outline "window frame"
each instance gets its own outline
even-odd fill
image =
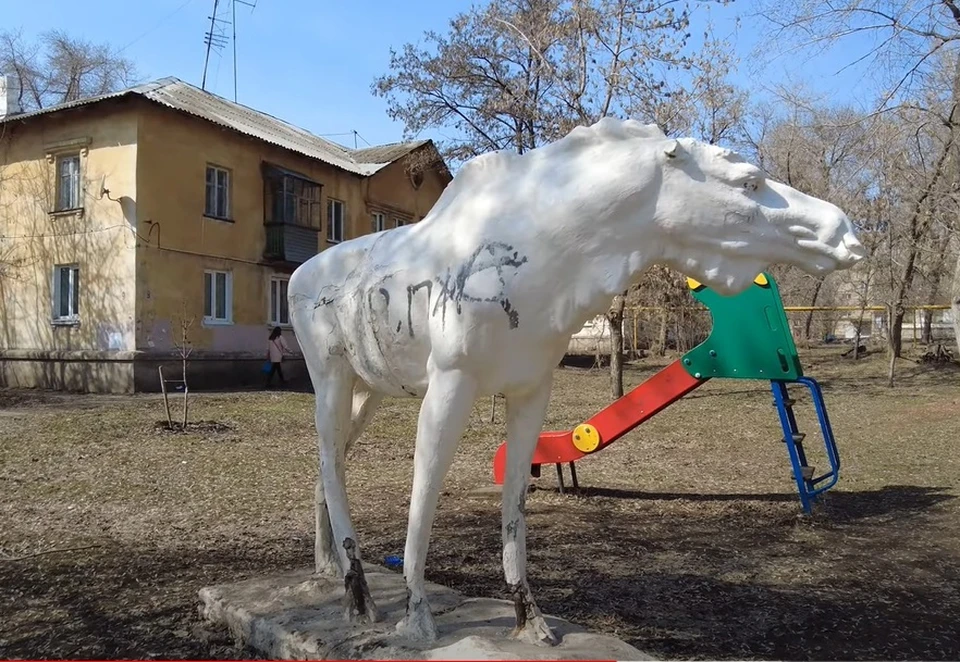
[[[232,173],[231,169],[212,163],[207,163],[205,167],[204,188],[204,211],[203,216],[209,218],[222,221],[232,221]],[[224,212],[222,215],[218,213],[220,210],[216,208],[218,201],[216,194],[216,190],[220,185],[216,178],[219,173],[225,174],[224,192]],[[214,174],[214,180],[212,184],[214,188],[214,209],[210,209],[209,205],[211,200],[210,195],[210,189],[211,185],[210,176],[212,170]]]
[[[387,218],[385,213],[376,211],[372,211],[371,214],[371,232],[374,233],[381,232],[387,230]]]
[[[270,222],[319,230],[322,223],[322,185],[309,179],[288,174],[266,177],[266,192],[269,196],[268,217]],[[288,211],[288,199],[292,205]]]
[[[54,265],[51,290],[52,296],[52,306],[51,310],[52,324],[60,326],[71,326],[79,324],[80,318],[79,310],[80,286],[80,273],[79,264],[75,263]],[[70,273],[69,278],[68,310],[66,315],[62,314],[60,306],[61,300],[61,272],[68,269]]]
[[[81,150],[58,152],[54,158],[54,171],[55,183],[53,212],[58,213],[64,213],[75,212],[83,208],[82,163]],[[64,175],[63,165],[67,161],[76,162],[74,176],[75,180],[71,185],[71,194],[75,199],[72,205],[65,204],[63,183]]]
[[[280,300],[274,301],[274,287],[276,282],[279,292],[279,283],[284,283],[285,288],[284,297],[286,301],[286,294],[288,290],[290,277],[285,274],[274,273],[269,275],[268,279],[267,300],[268,310],[267,319],[269,327],[278,326],[282,328],[291,328],[292,324],[290,318],[289,303],[287,306],[287,319],[285,322],[280,319],[280,311],[277,310]]]
[[[347,215],[345,202],[338,199],[328,197],[327,202],[327,224],[326,241],[330,244],[336,244],[340,243],[346,239],[346,221]],[[334,227],[335,229],[333,210],[338,204],[341,211],[339,220],[340,238],[334,237]]]
[[[81,136],[63,140],[56,141],[44,144],[43,148],[45,161],[50,165],[47,175],[48,197],[46,203],[48,207],[47,212],[51,217],[68,216],[83,217],[86,192],[86,186],[84,178],[87,166],[87,159],[92,139],[88,136]],[[62,170],[61,164],[63,160],[77,158],[77,181],[74,193],[76,197],[76,207],[69,208],[61,207],[60,178]]]
[[[233,275],[232,271],[220,269],[204,269],[203,290],[203,325],[233,325]],[[224,291],[225,296],[224,305],[224,311],[225,317],[221,318],[216,316],[216,278],[218,274],[225,274]],[[210,314],[208,315],[207,310],[208,294],[210,305]],[[206,280],[206,275],[210,275],[210,283],[208,287]]]

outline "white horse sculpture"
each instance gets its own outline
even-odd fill
[[[425,596],[424,565],[440,490],[476,398],[500,393],[506,397],[507,468],[502,495],[502,560],[506,581],[517,606],[517,637],[539,643],[556,644],[527,584],[524,509],[531,462],[549,400],[553,370],[563,356],[571,336],[656,263],[670,266],[727,295],[742,291],[771,263],[786,263],[818,275],[849,267],[866,255],[846,215],[834,205],[772,181],[733,152],[689,139],[668,139],[656,126],[605,118],[522,156],[504,152],[485,154],[464,165],[428,215],[417,224],[357,238],[329,248],[299,267],[288,282],[291,317],[315,390],[320,469],[316,489],[316,573],[344,577],[355,583],[350,618],[380,619],[358,565],[359,552],[345,492],[345,453],[364,429],[384,395],[421,398],[404,564],[408,595],[406,616],[396,626],[401,633],[425,642],[437,638],[436,626]]]

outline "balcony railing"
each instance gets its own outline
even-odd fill
[[[319,230],[294,224],[268,222],[264,224],[266,236],[264,255],[265,259],[299,264],[304,262],[319,252]]]

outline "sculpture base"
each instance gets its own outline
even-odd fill
[[[350,624],[345,622],[341,604],[343,586],[341,581],[313,577],[310,569],[205,588],[200,591],[200,614],[212,623],[227,627],[239,645],[251,648],[260,656],[269,659],[344,659],[499,660],[564,659],[654,660],[654,658],[611,636],[595,634],[565,620],[548,616],[546,620],[561,641],[557,647],[544,647],[523,643],[509,637],[515,618],[514,606],[510,601],[480,598],[467,598],[452,590],[436,584],[427,584],[428,598],[438,626],[439,640],[430,644],[414,642],[396,634],[395,626],[405,612],[406,587],[402,575],[378,566],[363,564],[371,594],[383,616],[380,622],[372,624]]]

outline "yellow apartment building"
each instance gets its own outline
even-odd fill
[[[356,236],[419,221],[431,209],[452,176],[430,140],[354,149],[335,144],[266,114],[229,101],[174,78],[166,78],[113,93],[31,112],[18,112],[16,87],[12,77],[0,77],[0,386],[120,393],[159,390],[158,365],[171,377],[178,376],[182,322],[194,320],[188,334],[190,353],[188,380],[192,389],[259,385],[269,331],[279,324],[290,347],[299,350],[287,316],[286,282],[293,269],[324,248]],[[302,363],[295,358],[283,368],[294,382],[306,378]]]

